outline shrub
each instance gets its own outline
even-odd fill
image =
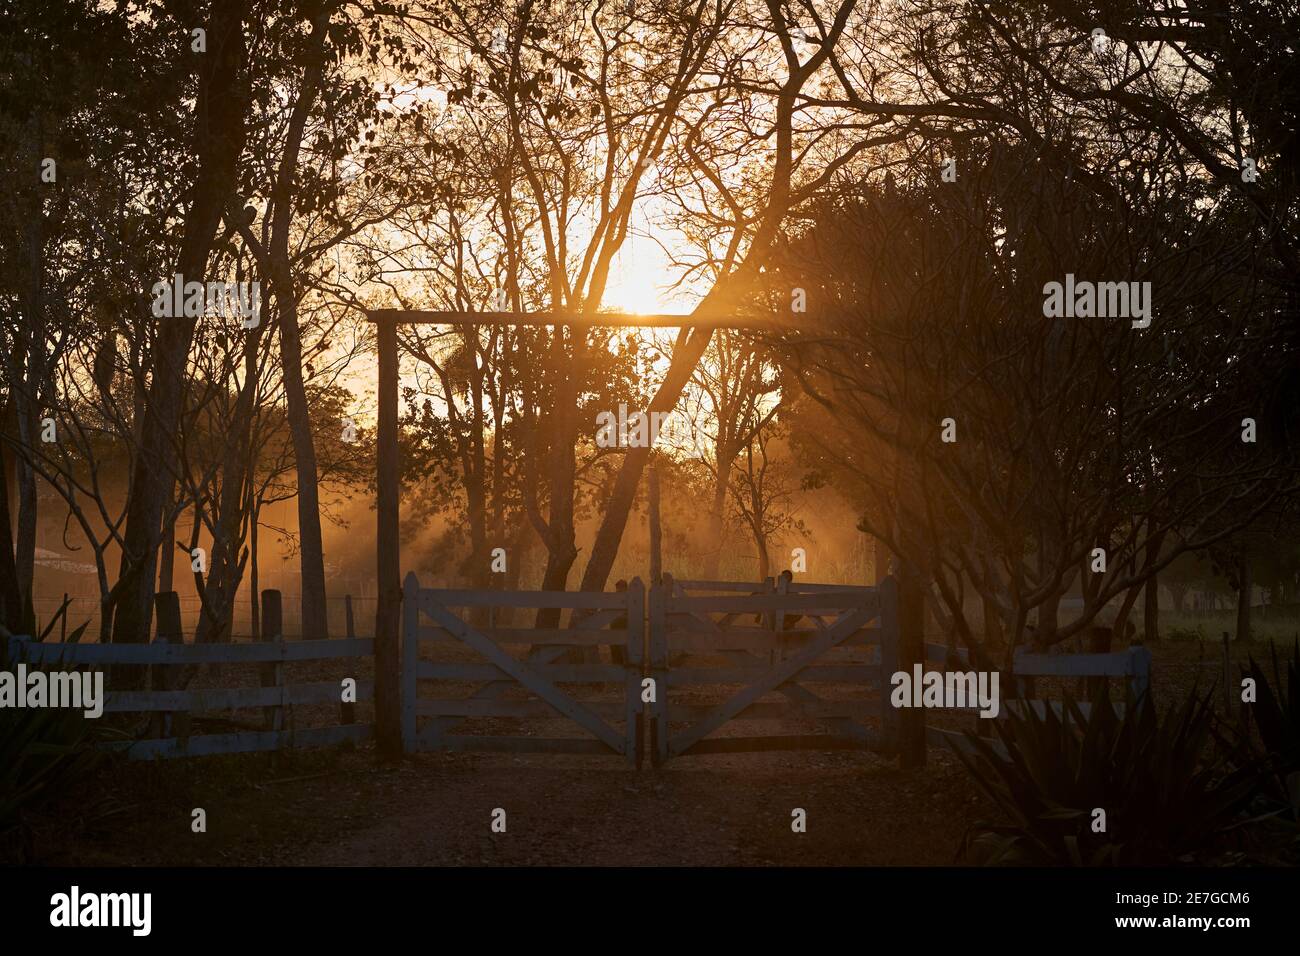
[[[91,771],[99,756],[87,745],[88,725],[82,712],[63,709],[2,708],[0,712],[0,847],[24,844],[24,814],[52,795],[59,785]],[[4,652],[8,642],[7,635],[0,635],[0,669],[13,669]],[[70,635],[70,642],[75,642],[86,628],[83,624]]]
[[[1209,745],[1214,717],[1209,701],[1194,694],[1159,718],[1148,694],[1118,717],[1103,691],[1086,720],[1076,702],[1066,695],[1061,718],[1049,706],[1041,716],[1029,708],[994,724],[1001,748],[985,738],[967,735],[977,754],[958,753],[960,759],[1011,822],[1007,824],[976,823],[966,835],[962,849],[970,859],[986,864],[1045,865],[1153,865],[1198,859],[1238,818],[1260,780],[1255,766],[1231,766],[1212,757]],[[1094,832],[1094,809],[1105,811],[1105,832]]]
[[[1258,763],[1264,768],[1270,784],[1267,798],[1287,810],[1293,819],[1300,819],[1300,642],[1295,642],[1289,659],[1280,667],[1276,647],[1272,648],[1272,678],[1252,656],[1242,671],[1242,676],[1254,679],[1256,700],[1244,710],[1252,717],[1256,732],[1253,736],[1245,727],[1229,733],[1236,761],[1243,765]]]

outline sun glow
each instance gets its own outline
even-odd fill
[[[639,235],[629,237],[613,260],[608,285],[601,304],[605,307],[633,314],[650,315],[690,311],[682,297],[670,288],[675,278],[662,247],[653,239]]]

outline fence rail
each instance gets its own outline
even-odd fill
[[[422,588],[412,573],[404,583],[400,678],[396,686],[404,750],[613,754],[639,767],[647,752],[656,764],[679,756],[800,749],[870,749],[899,756],[906,767],[924,763],[926,743],[972,749],[966,734],[925,724],[925,710],[890,705],[891,676],[915,668],[970,669],[967,650],[922,640],[915,593],[905,599],[892,576],[876,587],[807,584],[770,578],[760,583],[672,579],[667,573],[648,593],[638,578],[623,592],[508,591]],[[355,662],[362,671],[375,656],[376,640],[355,637],[353,601],[345,598],[346,638],[285,641],[280,592],[263,591],[259,641],[204,644],[184,643],[179,600],[174,592],[157,595],[158,638],[151,644],[38,643],[21,637],[8,640],[9,660],[35,666],[108,669],[110,681],[136,668],[135,679],[107,689],[104,712],[149,715],[150,737],[104,744],[136,759],[277,750],[371,740],[375,725],[356,721],[355,703],[376,701],[375,681],[355,676],[355,699],[343,700],[342,683],[319,678],[289,682],[285,666],[310,662]],[[1109,654],[1016,654],[1006,681],[1015,689],[1003,712],[1061,712],[1060,703],[1032,700],[1035,677],[1123,678],[1137,699],[1150,690],[1151,655],[1144,646]],[[254,686],[188,687],[198,667],[206,665],[252,665]],[[229,733],[191,734],[192,717],[261,709],[261,723]],[[338,704],[339,724],[298,728],[294,708]],[[545,627],[507,627],[511,608],[555,612]],[[812,722],[821,732],[788,725],[778,734],[762,722]],[[578,735],[560,736],[539,721],[559,722]]]
[[[35,643],[30,637],[11,637],[8,644],[9,659],[16,664],[60,668],[106,667],[110,681],[122,678],[124,668],[148,667],[148,689],[106,690],[104,713],[138,713],[154,715],[152,738],[103,742],[102,749],[125,752],[132,760],[278,750],[365,741],[373,736],[373,725],[356,723],[352,700],[344,702],[342,681],[286,682],[284,664],[318,661],[359,661],[373,657],[374,639],[349,637],[337,640],[283,641],[280,592],[269,589],[262,594],[263,640],[249,643],[182,644],[179,605],[174,591],[157,595],[158,639],[148,644]],[[259,687],[190,688],[175,685],[189,681],[198,665],[259,665]],[[238,732],[190,735],[190,720],[195,714],[263,708],[263,728]],[[293,707],[339,702],[339,726],[295,728]],[[374,700],[374,682],[354,678],[356,702]]]
[[[1016,696],[1002,702],[1002,713],[1022,715],[1031,710],[1041,720],[1050,709],[1059,719],[1068,716],[1061,701],[1033,700],[1034,677],[1124,678],[1131,701],[1136,702],[1149,692],[1151,681],[1151,653],[1145,646],[1135,645],[1122,652],[1106,653],[1042,654],[1021,649],[1013,657],[1012,678],[1016,688]],[[978,752],[964,733],[928,726],[925,730],[927,743],[938,746],[948,745],[971,755]],[[932,661],[967,661],[966,650],[926,644],[927,658]],[[1089,720],[1092,710],[1092,703],[1081,702],[1077,705],[1084,720]],[[995,739],[988,744],[999,754],[1006,755],[1006,748]],[[1125,703],[1115,703],[1116,712],[1123,715]]]

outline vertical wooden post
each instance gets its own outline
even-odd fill
[[[644,709],[641,702],[641,685],[645,656],[645,588],[641,579],[636,577],[628,584],[626,611],[627,616],[625,665],[626,725],[625,731],[626,741],[625,755],[630,765],[639,769],[643,763],[644,749],[642,734]]]
[[[652,584],[659,581],[662,574],[662,539],[659,474],[657,466],[651,465],[649,469],[648,480],[649,541],[650,551],[650,573]]]
[[[1229,632],[1225,631],[1222,634],[1223,691],[1225,708],[1224,719],[1230,719],[1233,710],[1232,701]]]
[[[403,583],[403,629],[400,683],[400,716],[401,746],[407,752],[413,752],[417,749],[418,683],[419,644],[418,635],[419,609],[419,582],[414,572],[409,572]]]
[[[779,633],[785,631],[785,611],[781,607],[774,611],[772,622],[772,631]],[[783,576],[776,580],[774,592],[779,595],[786,595],[789,591],[789,580]],[[786,647],[782,644],[773,651],[771,659],[774,663],[779,660],[784,660],[786,655]]]
[[[352,597],[349,593],[345,598],[345,627],[346,639],[350,641],[356,638],[354,613]],[[340,702],[340,718],[342,724],[355,724],[355,703]]]
[[[398,445],[398,359],[395,323],[390,319],[377,321],[378,358],[377,537],[377,603],[375,637],[375,713],[377,746],[381,754],[394,758],[402,753],[401,660],[400,656],[399,613],[401,600],[399,522],[400,468]]]
[[[914,675],[914,665],[924,662],[924,597],[914,568],[904,565],[901,569],[898,591],[898,669]],[[900,766],[904,768],[924,767],[926,760],[924,709],[912,707],[899,710],[899,744]]]
[[[7,652],[8,664],[12,666],[28,660],[30,656],[29,649],[33,639],[31,635],[14,635],[9,638]]]
[[[886,752],[899,753],[899,711],[891,705],[892,677],[899,669],[898,598],[896,581],[893,576],[886,576],[877,586],[880,605],[880,722],[883,748]]]
[[[671,575],[665,575],[661,581],[651,585],[649,604],[649,653],[650,675],[654,682],[655,700],[650,706],[651,746],[652,765],[658,767],[667,759],[669,735],[668,706],[669,693],[667,668],[668,656],[666,625],[666,600],[672,589]]]
[[[889,549],[883,540],[875,537],[873,555],[873,570],[874,582],[877,587],[881,586],[886,578],[890,577],[888,568],[889,558]]]
[[[279,644],[283,642],[282,612],[281,591],[268,589],[262,592],[261,617],[262,630],[260,636],[261,641]],[[284,684],[284,664],[280,661],[261,664],[261,686],[282,688]],[[266,730],[280,731],[284,730],[284,713],[282,703],[264,707],[264,726]]]
[[[163,645],[184,643],[179,596],[174,590],[155,594],[156,637],[153,643]],[[160,739],[171,736],[188,737],[190,716],[188,712],[181,714],[157,712],[152,722],[154,735]],[[171,679],[171,665],[155,664],[149,668],[149,687],[156,691],[167,691],[180,683]]]
[[[1147,647],[1140,645],[1130,647],[1129,652],[1131,676],[1132,706],[1137,706],[1149,691],[1151,675],[1151,652]]]
[[[770,611],[763,615],[763,623],[767,630],[776,631],[776,611]],[[767,576],[763,581],[761,594],[776,594],[775,578],[771,576]]]

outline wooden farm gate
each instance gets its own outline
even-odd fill
[[[674,757],[697,754],[790,750],[866,749],[895,752],[898,718],[882,688],[882,676],[899,669],[897,591],[892,577],[877,588],[822,585],[742,585],[720,582],[676,582],[668,575],[650,591],[648,669],[657,689],[650,722],[652,760],[656,765]],[[779,721],[787,728],[790,721],[820,723],[823,732],[711,736],[736,722]],[[819,685],[816,693],[805,684]]]
[[[641,683],[643,668],[645,590],[639,578],[621,593],[421,589],[415,574],[406,575],[403,598],[402,739],[405,751],[484,751],[616,754],[639,767],[642,757]],[[501,618],[542,609],[570,612],[569,620],[547,628],[528,626],[499,626]],[[571,735],[554,737],[546,725],[558,722]],[[572,736],[575,725],[584,735]],[[599,659],[603,649],[610,662]]]

